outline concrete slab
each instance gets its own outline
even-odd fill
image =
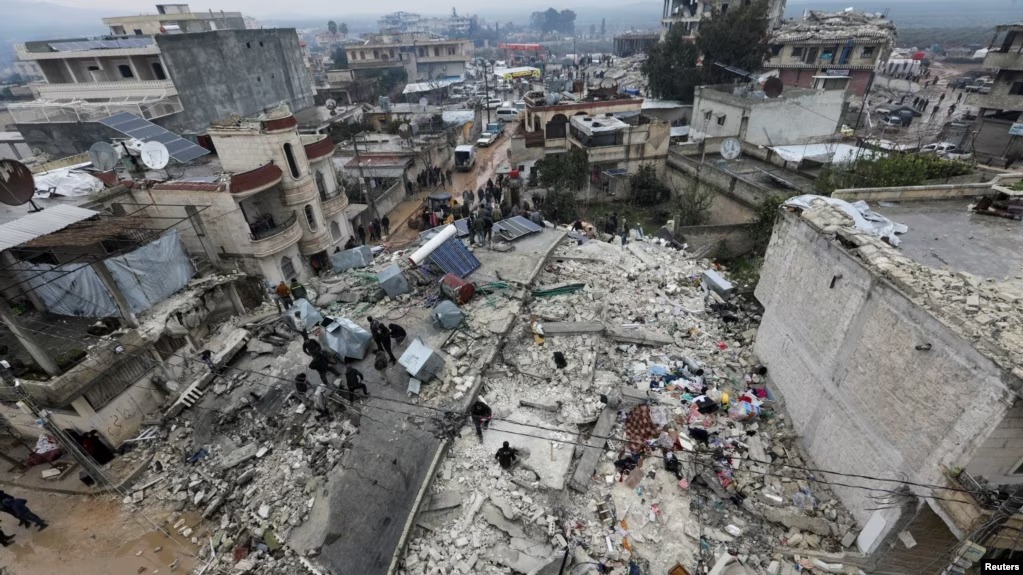
[[[502,253],[485,248],[474,248],[473,252],[482,265],[469,279],[474,280],[485,278],[500,278],[506,281],[528,284],[542,267],[549,253],[566,235],[567,231],[548,228],[539,233],[528,235],[514,242],[514,251]]]
[[[517,523],[509,520],[505,518],[503,512],[496,506],[490,503],[485,503],[482,509],[482,515],[485,521],[512,537],[526,538],[526,536],[521,526]]]
[[[673,344],[674,340],[671,336],[637,329],[629,329],[607,326],[607,334],[609,338],[615,341],[640,345],[661,346]]]
[[[489,453],[496,453],[504,441],[508,441],[511,446],[520,450],[519,465],[536,473],[542,486],[552,489],[563,490],[574,455],[575,432],[567,429],[561,433],[536,427],[551,427],[550,424],[532,414],[519,411],[512,414],[507,421],[495,421],[491,423],[489,431],[484,434],[484,446]]]
[[[548,336],[559,335],[572,335],[588,333],[599,333],[603,332],[605,328],[603,324],[599,322],[547,322],[543,324],[544,333]]]
[[[253,443],[244,446],[227,454],[222,460],[220,466],[221,471],[230,469],[238,465],[255,457],[260,447],[258,444]]]
[[[464,498],[463,492],[455,491],[445,491],[447,492],[436,493],[431,496],[428,503],[424,506],[424,510],[428,511],[432,511],[451,508],[460,506]]]
[[[588,441],[588,446],[583,449],[583,454],[577,465],[576,470],[570,483],[571,488],[580,492],[586,492],[590,485],[592,476],[604,450],[604,446],[617,417],[618,409],[611,407],[605,407],[602,411]]]

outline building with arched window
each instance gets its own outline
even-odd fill
[[[334,145],[330,137],[299,135],[296,119],[285,105],[276,110],[255,118],[220,122],[208,132],[217,154],[215,159],[223,175],[159,183],[139,193],[149,198],[136,201],[151,205],[147,209],[151,216],[164,217],[179,213],[199,221],[201,226],[182,225],[182,240],[191,252],[203,253],[226,269],[239,269],[274,282],[293,277],[303,278],[328,265],[329,254],[344,244],[354,233],[344,211],[349,202],[339,186],[333,162]],[[192,214],[184,206],[195,206]]]

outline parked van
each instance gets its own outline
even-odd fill
[[[476,147],[472,145],[460,145],[455,148],[454,157],[454,166],[456,171],[470,171],[475,163],[476,155]]]
[[[506,122],[517,122],[519,119],[519,110],[513,107],[501,107],[496,110],[496,118],[501,121]]]

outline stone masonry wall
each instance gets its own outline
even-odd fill
[[[756,353],[769,369],[771,383],[781,396],[807,451],[821,469],[934,484],[941,479],[944,467],[965,467],[1013,403],[999,367],[924,309],[860,263],[844,249],[793,214],[785,213],[775,228],[755,297],[767,308],[756,339]],[[867,490],[834,486],[835,491],[861,524],[872,518],[869,509],[878,507]],[[887,531],[896,525],[898,510],[880,512]],[[873,483],[880,488],[895,489],[894,483]],[[856,484],[869,485],[873,482],[857,480]],[[929,343],[928,351],[916,348]]]

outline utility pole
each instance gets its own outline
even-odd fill
[[[487,61],[483,59],[483,72],[485,87],[485,100],[484,104],[486,111],[488,124],[491,122],[489,100],[489,87],[487,67]]]

